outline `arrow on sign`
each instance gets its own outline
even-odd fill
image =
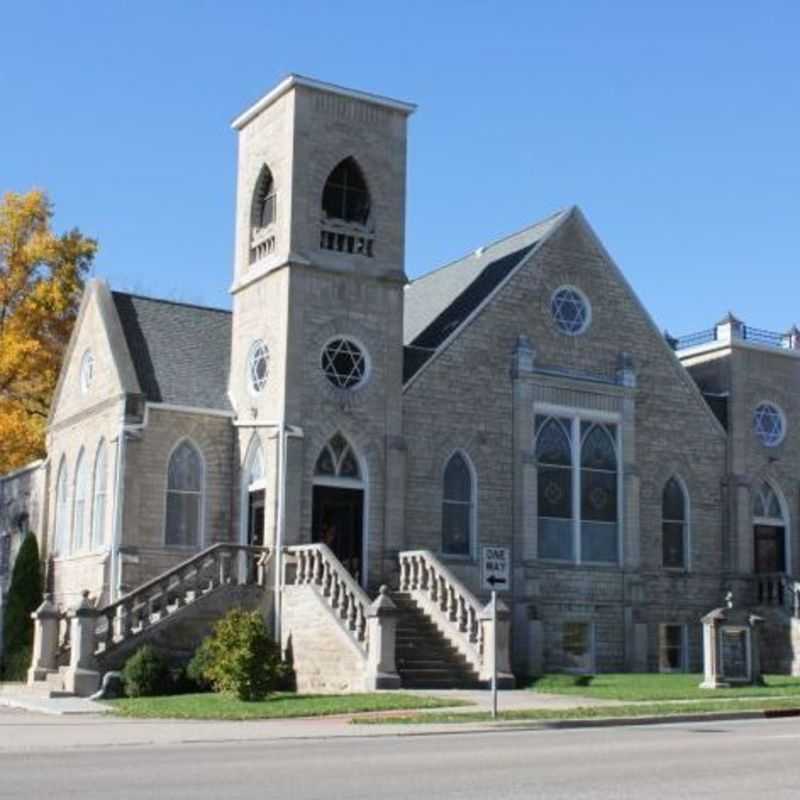
[[[493,587],[498,584],[506,584],[508,579],[497,577],[492,575],[486,579],[486,582],[490,584]]]

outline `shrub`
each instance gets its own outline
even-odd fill
[[[15,675],[19,675],[19,663],[26,653],[30,662],[30,650],[33,640],[33,621],[30,615],[42,604],[42,575],[37,541],[34,533],[28,533],[24,539],[15,560],[5,606],[3,625],[3,655],[0,673],[5,680],[12,680],[11,669],[13,665]]]
[[[215,691],[235,694],[242,701],[260,700],[276,688],[283,676],[279,646],[270,639],[260,613],[234,609],[215,624],[212,634],[204,640],[192,661],[192,673],[209,682]]]
[[[12,682],[23,682],[27,680],[27,673],[31,664],[32,656],[32,647],[25,646],[17,649],[6,658],[2,675],[2,680]]]
[[[167,661],[149,645],[144,645],[133,654],[126,662],[122,671],[122,677],[125,693],[130,697],[141,697],[162,695],[170,693],[172,686],[171,672]]]

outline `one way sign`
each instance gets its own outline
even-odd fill
[[[510,547],[483,546],[482,550],[481,569],[482,585],[485,590],[510,591]]]

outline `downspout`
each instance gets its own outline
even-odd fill
[[[110,584],[109,588],[110,602],[115,602],[121,595],[121,580],[120,545],[123,523],[123,507],[124,493],[126,442],[127,429],[125,423],[125,406],[123,405],[122,419],[117,441],[117,456],[115,468],[114,515],[112,530],[110,574]]]
[[[283,579],[283,547],[285,523],[286,462],[286,422],[282,420],[279,425],[278,434],[278,501],[274,564],[275,562],[274,585],[274,623],[275,641],[282,646],[281,631],[281,614]]]

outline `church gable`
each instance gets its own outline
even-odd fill
[[[138,393],[139,387],[125,344],[108,288],[102,281],[94,280],[87,285],[73,332],[66,353],[51,407],[50,425],[80,413],[102,402],[127,393]]]

